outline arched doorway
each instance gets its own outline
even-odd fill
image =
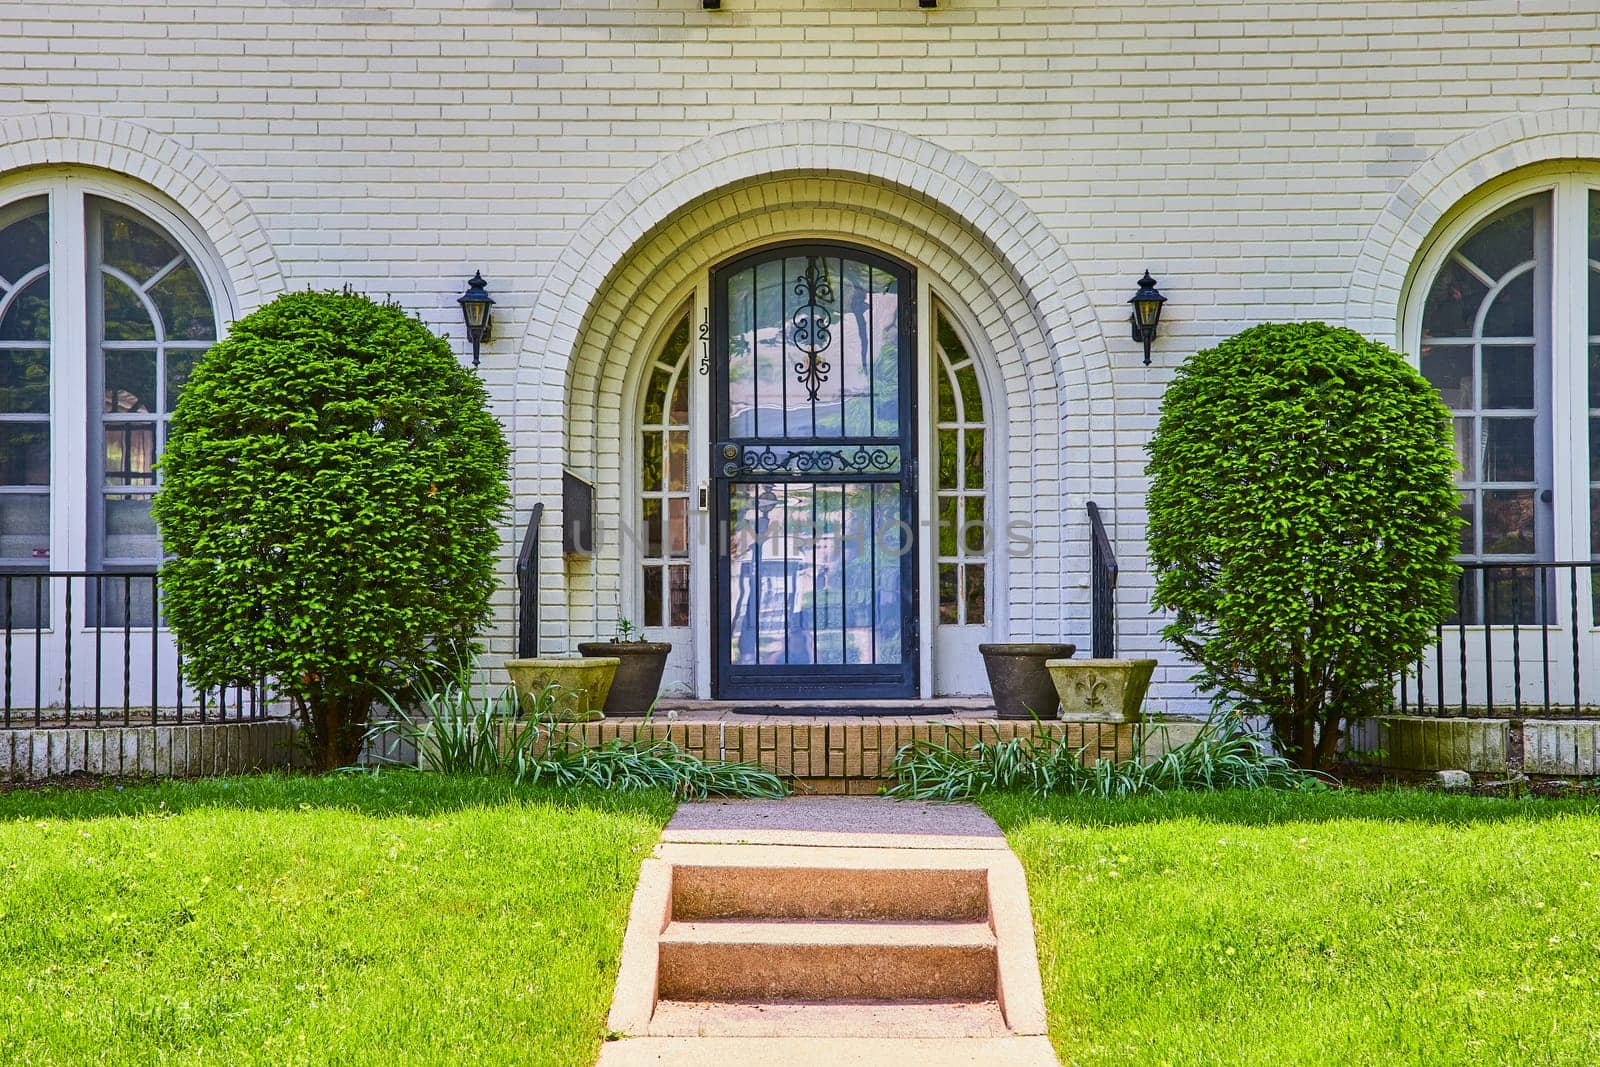
[[[917,472],[916,278],[910,265],[843,242],[771,245],[721,265],[712,272],[710,370],[712,454],[710,458],[713,691],[720,698],[913,697],[919,678],[919,520]]]

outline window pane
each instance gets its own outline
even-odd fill
[[[155,327],[148,310],[136,294],[117,278],[109,274],[103,274],[103,338],[108,341],[156,340]]]
[[[984,429],[974,427],[964,430],[965,464],[965,486],[969,489],[981,489],[984,485]]]
[[[0,558],[8,562],[25,561],[38,566],[48,564],[50,525],[48,493],[13,494],[0,494]]]
[[[954,556],[957,551],[958,525],[958,498],[953,496],[939,496],[938,532],[938,552],[940,556]]]
[[[645,555],[651,558],[661,558],[663,554],[663,518],[660,500],[645,500],[643,509],[645,530]]]
[[[13,285],[31,270],[48,263],[49,253],[48,216],[45,197],[33,197],[14,206],[1,217],[14,219],[0,228],[0,277],[9,285]]]
[[[204,349],[186,349],[169,347],[165,351],[165,365],[166,411],[171,412],[175,410],[183,389],[194,369],[204,355]]]
[[[1588,197],[1588,257],[1592,264],[1600,261],[1600,190],[1590,190]],[[1600,271],[1591,265],[1588,274],[1588,332],[1591,337],[1600,336]],[[1593,374],[1591,376],[1591,397],[1595,396]],[[1590,406],[1600,406],[1592,400]]]
[[[1532,346],[1485,346],[1482,351],[1482,363],[1484,382],[1483,407],[1487,409],[1530,409],[1535,406],[1534,353]]]
[[[960,488],[958,480],[958,431],[954,429],[941,429],[937,431],[939,456],[938,477],[938,488],[942,490],[952,490]]]
[[[1476,555],[1476,493],[1470,490],[1460,493],[1461,501],[1458,513],[1463,522],[1460,528],[1460,552],[1464,555]]]
[[[659,491],[663,484],[663,445],[661,432],[646,430],[642,436],[641,473],[643,490],[647,492]]]
[[[689,568],[685,565],[676,565],[668,568],[670,626],[681,627],[689,625]]]
[[[91,603],[98,603],[97,621],[101,627],[116,628],[126,625],[132,627],[146,627],[151,626],[155,584],[150,574],[136,574],[125,577],[106,578],[98,582],[98,589],[90,589]]]
[[[945,351],[952,364],[959,364],[967,358],[967,353],[959,335],[956,331],[946,315],[942,311],[938,314],[936,326],[938,345]]]
[[[1475,461],[1476,439],[1474,428],[1475,421],[1471,416],[1453,418],[1453,427],[1454,443],[1457,464],[1461,469],[1459,477],[1467,482],[1475,480],[1476,465]]]
[[[1534,330],[1534,286],[1533,271],[1527,271],[1511,282],[1496,296],[1484,320],[1483,333],[1484,337],[1532,337]]]
[[[34,413],[45,414],[49,413],[50,355],[48,349],[7,349],[0,346],[0,413]]]
[[[688,528],[687,511],[688,499],[681,497],[675,497],[668,500],[668,553],[674,557],[684,557],[688,555]]]
[[[1534,436],[1535,420],[1531,418],[1487,418],[1483,420],[1484,434],[1484,472],[1482,480],[1486,482],[1524,482],[1534,480]]]
[[[1533,258],[1536,209],[1533,201],[1545,198],[1548,194],[1540,194],[1511,206],[1474,232],[1461,246],[1462,255],[1492,277],[1501,277],[1515,267]]]
[[[955,392],[951,373],[941,363],[941,368],[937,376],[938,380],[938,421],[942,423],[956,422],[959,418]]]
[[[668,474],[668,489],[674,491],[687,491],[687,466],[688,436],[686,431],[674,431],[669,434]]]
[[[939,606],[939,623],[944,624],[955,624],[959,622],[959,602],[957,580],[957,563],[939,563],[938,568]]]
[[[644,566],[642,570],[644,593],[643,626],[663,626],[662,595],[662,568],[658,566]]]
[[[104,517],[104,554],[106,558],[130,560],[160,560],[162,553],[161,544],[150,509],[151,496],[142,494],[137,496],[112,495],[106,498]]]
[[[688,425],[689,400],[688,398],[690,374],[680,370],[673,393],[670,414],[670,420],[673,425]]]
[[[666,392],[670,382],[670,373],[658,368],[653,373],[645,397],[644,421],[646,425],[662,424],[666,400]]]
[[[1472,336],[1478,308],[1488,291],[1487,287],[1464,266],[1452,259],[1444,265],[1434,283],[1424,306],[1423,338],[1438,337],[1464,338]]]
[[[1589,377],[1589,407],[1594,408],[1600,408],[1600,343],[1589,345],[1588,369]]]
[[[185,262],[170,272],[151,288],[149,294],[161,317],[166,340],[216,340],[215,322],[210,298],[198,273],[190,263]]]
[[[1591,554],[1600,557],[1600,488],[1591,488],[1590,492],[1591,524]]]
[[[961,397],[965,419],[969,422],[979,423],[983,422],[982,399],[979,390],[975,370],[970,363],[957,371],[957,378],[960,385]]]
[[[131,276],[136,284],[142,285],[181,254],[176,245],[145,220],[138,218],[130,211],[101,199],[97,203],[100,208],[103,262]]]
[[[982,624],[985,620],[985,567],[981,564],[965,564],[964,568],[965,572],[965,600],[966,616],[965,620],[967,624]]]
[[[0,422],[0,485],[15,486],[48,486],[50,482],[50,449],[51,431],[49,423],[42,422]]]
[[[965,501],[965,517],[963,525],[963,542],[967,554],[981,554],[986,551],[987,531],[985,524],[985,502],[982,496],[968,496]]]
[[[157,357],[154,350],[123,351],[111,350],[104,353],[104,379],[105,390],[101,406],[104,412],[153,412],[157,410],[156,384]]]
[[[47,342],[50,338],[49,276],[44,273],[13,293],[0,295],[0,303],[5,306],[4,317],[0,321],[0,341],[17,341]]]
[[[1483,490],[1482,495],[1483,519],[1483,554],[1531,554],[1534,550],[1535,539],[1534,518],[1534,490]]]
[[[150,485],[154,483],[154,464],[156,452],[155,422],[116,422],[104,424],[104,477],[106,486]]]
[[[1485,621],[1495,624],[1532,623],[1536,621],[1536,604],[1533,568],[1518,567],[1492,570],[1483,572]]]
[[[48,628],[50,624],[50,603],[49,580],[0,572],[0,625],[14,630]]]
[[[1469,345],[1435,345],[1423,345],[1421,352],[1421,369],[1424,376],[1439,392],[1447,407],[1454,409],[1469,409],[1474,405],[1473,382],[1473,347]]]
[[[1600,482],[1600,417],[1590,417],[1589,442],[1590,460],[1589,467],[1589,477],[1591,481]]]

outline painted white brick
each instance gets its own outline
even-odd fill
[[[1323,318],[1393,341],[1406,273],[1442,215],[1484,181],[1526,162],[1600,154],[1600,10],[1562,3],[1149,2],[1125,6],[958,0],[927,12],[901,0],[826,8],[790,0],[727,0],[723,12],[703,12],[693,0],[606,6],[567,0],[515,0],[486,20],[464,19],[453,0],[275,5],[200,0],[184,7],[74,0],[35,6],[0,0],[8,47],[0,51],[0,174],[37,163],[109,166],[162,190],[186,208],[212,240],[244,312],[288,288],[352,285],[399,300],[466,350],[453,300],[472,269],[483,269],[499,302],[482,372],[516,445],[517,524],[503,555],[506,575],[529,504],[557,502],[563,461],[606,473],[629,470],[622,397],[647,319],[718,255],[779,229],[813,228],[895,246],[925,265],[990,333],[1012,462],[1009,509],[1046,525],[1049,554],[1010,569],[1016,634],[1087,638],[1083,500],[1107,506],[1123,562],[1121,651],[1162,655],[1157,696],[1182,702],[1188,671],[1162,650],[1144,605],[1143,452],[1165,382],[1183,355],[1263,318]],[[614,605],[623,576],[603,560],[546,587],[542,627],[549,642],[592,628],[591,612]],[[1126,298],[1147,265],[1173,299],[1149,370],[1128,336]],[[497,596],[497,644],[508,644],[515,597]],[[827,165],[828,176],[762,183],[761,174]]]

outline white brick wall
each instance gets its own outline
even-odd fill
[[[210,235],[245,310],[287,287],[351,285],[394,297],[463,344],[454,298],[475,268],[491,280],[498,325],[482,371],[518,444],[519,525],[536,493],[552,503],[571,412],[603,442],[615,436],[624,365],[660,298],[721,250],[799,225],[821,178],[782,179],[781,171],[821,166],[843,179],[828,227],[906,249],[988,328],[1010,404],[1013,508],[1060,516],[1060,545],[1011,575],[1015,632],[1087,638],[1082,502],[1091,496],[1107,507],[1122,564],[1120,650],[1132,654],[1157,649],[1142,547],[1142,454],[1165,381],[1182,355],[1263,318],[1327,318],[1391,340],[1405,275],[1427,235],[1458,199],[1501,172],[1541,160],[1600,156],[1600,5],[1557,2],[1034,3],[951,0],[928,12],[907,1],[726,0],[723,12],[703,12],[694,0],[509,0],[486,8],[447,0],[163,4],[0,0],[0,173],[42,163],[80,163],[124,171],[169,193]],[[1170,297],[1151,369],[1127,335],[1125,300],[1147,265]],[[546,593],[552,627],[573,626],[610,577]],[[1174,663],[1157,677],[1161,697],[1182,699],[1187,671]],[[709,203],[728,182],[745,182],[747,195]],[[510,589],[500,601],[508,641]]]

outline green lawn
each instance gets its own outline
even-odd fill
[[[1600,807],[1593,802],[1507,801],[1400,792],[1320,795],[1234,794],[1169,796],[1126,801],[986,799],[1028,871],[1052,1035],[1065,1064],[1594,1064],[1600,1061]]]
[[[601,1041],[628,904],[638,871],[674,804],[666,795],[564,794],[485,781],[386,771],[382,776],[260,777],[97,790],[0,793],[0,1060],[9,1063],[535,1063],[565,1066],[592,1063]]]

